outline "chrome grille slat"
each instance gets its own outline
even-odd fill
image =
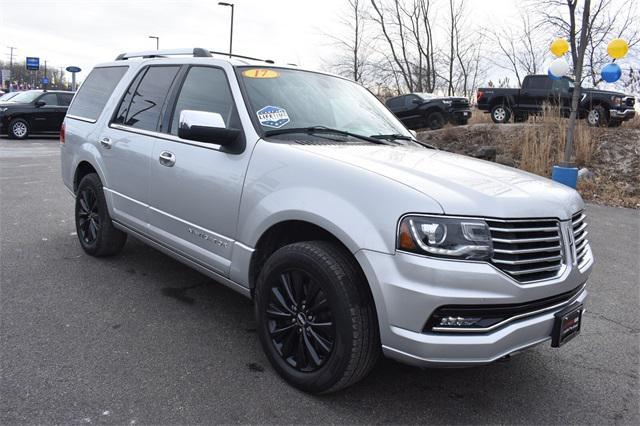
[[[533,238],[523,239],[512,239],[492,238],[493,242],[513,244],[535,243],[536,242],[552,242],[559,241],[560,237],[556,235],[556,237]]]
[[[499,249],[494,249],[494,253],[507,254],[526,254],[542,252],[558,251],[562,249],[560,245],[556,245],[556,246],[528,249],[513,250]]]
[[[489,227],[494,248],[494,253],[491,261],[493,265],[519,282],[524,283],[553,278],[562,270],[564,262],[564,252],[562,244],[559,221],[554,219],[518,219],[514,220],[502,219],[485,219]]]
[[[588,234],[587,228],[586,215],[582,212],[580,212],[575,214],[572,218],[573,243],[575,248],[577,266],[582,265],[588,252],[589,243],[586,238]]]
[[[561,265],[557,265],[557,266],[546,267],[542,268],[535,268],[523,270],[512,271],[508,271],[508,273],[515,275],[531,274],[533,273],[549,271],[557,271],[561,269]]]

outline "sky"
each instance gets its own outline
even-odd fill
[[[73,65],[80,66],[84,71],[78,76],[82,80],[95,64],[112,60],[121,52],[155,49],[155,40],[149,39],[149,35],[160,36],[160,48],[199,47],[226,52],[229,46],[230,7],[218,6],[217,0],[0,0],[0,50],[2,59],[9,60],[9,46],[14,46],[14,61],[24,62],[26,56],[36,56],[57,67]],[[328,34],[339,34],[343,29],[338,20],[346,11],[346,0],[226,0],[235,3],[233,52],[240,54],[271,59],[281,63],[294,63],[308,68],[322,69],[335,53]],[[517,4],[514,0],[469,0],[472,18],[496,22],[507,22],[518,15]]]

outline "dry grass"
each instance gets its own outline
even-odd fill
[[[522,147],[519,168],[544,176],[550,176],[552,165],[562,161],[568,124],[568,119],[562,117],[558,108],[550,105],[544,105],[542,114],[529,119],[536,125],[524,126],[521,138]],[[596,143],[593,133],[596,129],[589,128],[583,120],[577,120],[574,136],[574,145],[572,161],[579,167],[588,167],[596,150]]]
[[[625,127],[629,128],[640,129],[640,114],[636,113],[636,116],[631,120],[623,122],[622,126]]]

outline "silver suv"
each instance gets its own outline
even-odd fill
[[[129,234],[254,300],[259,339],[274,369],[293,385],[308,392],[325,393],[343,388],[365,377],[381,354],[417,366],[464,366],[486,364],[547,340],[557,347],[579,334],[586,285],[594,260],[587,238],[583,200],[575,190],[547,179],[504,166],[437,150],[418,141],[374,95],[355,83],[336,76],[249,58],[224,56],[199,48],[122,54],[115,61],[99,65],[89,75],[72,102],[61,135],[62,180],[75,197],[75,218],[80,245],[91,256],[109,256],[121,251]]]

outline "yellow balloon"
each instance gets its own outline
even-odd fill
[[[565,54],[569,51],[569,44],[566,40],[562,38],[558,38],[552,42],[550,46],[550,50],[554,56],[559,57],[563,56]]]
[[[608,45],[607,51],[610,56],[615,59],[619,59],[623,57],[627,54],[629,48],[626,41],[618,38],[611,41]]]

